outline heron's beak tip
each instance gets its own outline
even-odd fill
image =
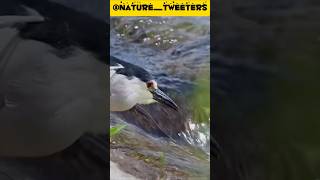
[[[157,89],[153,91],[153,98],[160,103],[164,104],[177,111],[179,111],[179,107],[178,106],[172,99],[159,89]]]

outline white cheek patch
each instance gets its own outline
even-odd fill
[[[153,85],[154,89],[158,89],[158,85],[156,81],[154,79],[153,81]]]

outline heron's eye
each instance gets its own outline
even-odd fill
[[[151,80],[147,82],[146,85],[148,89],[153,90],[158,88],[157,85],[156,81],[152,80]]]
[[[152,88],[153,86],[153,82],[147,82],[147,88]]]

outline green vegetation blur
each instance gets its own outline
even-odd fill
[[[317,38],[318,34],[312,27],[287,26],[285,33],[279,34],[279,38],[276,42],[278,47],[282,47],[280,52],[276,52],[275,56],[281,70],[286,77],[270,83],[270,90],[272,93],[272,106],[269,117],[269,121],[266,125],[266,132],[269,142],[268,150],[273,153],[269,153],[269,167],[274,171],[270,175],[270,179],[289,179],[293,180],[297,179],[313,179],[320,178],[320,90],[320,85],[319,81],[320,73],[320,64],[319,60],[320,54],[320,44]]]
[[[313,180],[320,179],[320,85],[319,81],[320,73],[320,33],[319,13],[312,9],[319,9],[320,4],[310,0],[303,1],[295,0],[289,1],[284,0],[272,1],[239,1],[232,3],[225,1],[219,1],[219,8],[217,17],[214,22],[216,32],[214,40],[217,45],[216,53],[235,64],[245,64],[241,67],[235,65],[230,69],[224,70],[232,74],[232,80],[222,78],[234,91],[221,98],[220,104],[215,103],[214,115],[216,126],[215,132],[217,136],[217,140],[223,149],[222,158],[214,163],[216,174],[216,179],[231,180]],[[267,72],[262,68],[271,68],[273,72]],[[262,72],[257,73],[255,67],[259,67]]]
[[[192,113],[193,117],[193,122],[198,123],[202,123],[209,124],[210,122],[210,72],[209,70],[205,70],[199,74],[195,82],[196,86],[192,94],[191,103],[192,103],[193,111]]]

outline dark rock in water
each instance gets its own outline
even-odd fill
[[[183,109],[176,111],[161,104],[157,103],[154,103],[149,105],[139,105],[126,112],[117,113],[121,116],[130,123],[131,123],[141,128],[146,132],[158,136],[162,136],[175,138],[179,138],[178,133],[185,132],[187,129],[187,123],[186,118],[183,114]]]

